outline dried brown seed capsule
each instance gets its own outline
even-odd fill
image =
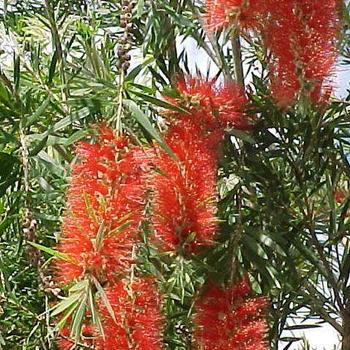
[[[126,53],[124,49],[118,49],[117,54],[118,57],[123,57],[121,56],[125,55],[125,53]]]
[[[126,44],[128,40],[128,37],[126,36],[122,36],[124,37],[119,38],[119,42],[122,44]]]
[[[22,225],[23,228],[28,228],[31,224],[31,219],[27,217],[26,217],[23,222]]]
[[[125,16],[126,20],[131,20],[132,18],[132,14],[130,13],[126,13]]]

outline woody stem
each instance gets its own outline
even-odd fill
[[[242,54],[240,38],[238,31],[235,31],[231,39],[232,51],[234,63],[235,74],[235,78],[238,84],[244,89],[245,86],[244,81],[244,76],[242,58]]]

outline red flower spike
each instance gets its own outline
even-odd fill
[[[190,115],[175,113],[168,113],[175,118],[164,138],[178,159],[176,161],[160,149],[159,156],[154,160],[159,172],[151,175],[150,182],[153,189],[153,204],[154,214],[151,219],[155,233],[155,241],[166,251],[173,251],[179,248],[189,252],[195,252],[199,247],[213,244],[217,229],[216,210],[216,178],[219,144],[223,137],[224,128],[230,126],[246,130],[250,127],[242,109],[248,101],[237,85],[215,86],[214,81],[207,81],[190,77],[179,81],[178,86],[180,97],[176,99],[170,99],[171,103],[186,107],[190,111]]]
[[[319,0],[207,0],[206,5],[206,19],[210,31],[231,25],[235,25],[245,30],[256,29],[262,34],[266,46],[271,53],[272,58],[270,64],[271,89],[274,97],[281,107],[285,107],[294,102],[300,92],[307,94],[314,103],[324,103],[329,95],[331,86],[330,76],[336,60],[336,46],[340,23],[339,10],[342,3],[338,0],[331,0],[319,6]]]
[[[337,189],[339,190],[334,191],[333,195],[334,195],[335,202],[339,204],[343,202],[347,195],[346,191],[342,189]]]
[[[58,341],[57,342],[58,349],[63,350],[69,350],[74,346],[75,342],[71,339],[69,338],[70,332],[69,328],[67,327],[66,327],[62,329],[60,333],[60,337]]]
[[[155,233],[155,241],[166,251],[171,251],[181,247],[191,252],[202,246],[207,246],[213,243],[217,227],[216,220],[216,175],[217,167],[216,163],[217,151],[212,149],[207,139],[200,136],[200,130],[198,126],[188,121],[181,121],[168,130],[165,140],[176,156],[176,161],[163,151],[159,149],[159,155],[155,160],[155,164],[159,171],[152,174],[150,178],[150,184],[153,190],[153,214],[151,220]]]
[[[267,346],[265,340],[267,333],[267,322],[262,318],[267,301],[263,298],[258,298],[252,299],[246,297],[250,292],[248,280],[244,280],[240,283],[225,289],[213,284],[209,286],[202,296],[199,297],[195,303],[196,314],[194,318],[194,323],[195,327],[194,336],[199,347],[204,350],[222,350],[226,349],[239,350],[266,350]]]
[[[218,89],[215,98],[215,103],[214,108],[219,115],[220,123],[222,127],[229,127],[240,130],[250,130],[252,127],[252,118],[247,115],[244,111],[248,103],[248,100],[241,88],[237,84],[231,83],[223,86]]]
[[[102,336],[97,340],[97,350],[108,350],[112,349],[125,350],[133,349],[136,350],[159,350],[163,348],[162,343],[162,334],[164,326],[164,319],[161,313],[161,299],[155,288],[155,281],[151,278],[136,279],[129,287],[124,281],[120,281],[106,291],[107,297],[113,309],[116,321],[113,320],[102,300],[100,303],[100,310],[102,317],[102,324],[105,335],[104,340]]]
[[[143,196],[145,191],[142,184],[144,172],[147,167],[147,155],[137,148],[131,146],[127,149],[127,138],[115,138],[112,130],[105,127],[100,127],[101,134],[96,144],[79,143],[76,151],[79,161],[72,167],[72,177],[67,197],[67,209],[62,229],[62,237],[58,247],[59,251],[69,256],[70,261],[60,260],[56,262],[56,278],[58,282],[67,284],[87,273],[92,274],[102,282],[108,280],[113,283],[119,273],[130,267],[132,247],[138,240],[138,228],[142,215],[144,204]],[[96,246],[96,240],[98,233],[103,229],[103,239],[100,246]]]
[[[331,72],[336,60],[336,40],[339,27],[338,7],[340,2],[336,0],[329,1],[319,6],[318,0],[306,0],[294,1],[284,0],[280,1],[274,0],[269,0],[271,7],[268,24],[264,30],[264,34],[267,46],[271,51],[273,58],[271,65],[271,77],[273,94],[281,106],[285,106],[291,103],[302,88],[306,91],[314,102],[319,102],[324,92],[329,94],[329,83],[327,79]]]
[[[207,27],[210,31],[213,31],[233,25],[241,28],[248,29],[258,26],[260,14],[262,13],[266,5],[263,0],[207,0],[205,8],[207,12],[205,16]]]
[[[64,327],[60,332],[60,337],[57,343],[58,349],[61,350],[73,350],[75,347],[75,341],[70,338],[70,331],[69,327]],[[80,342],[83,345],[89,348],[93,348],[94,344],[95,328],[90,325],[86,323],[82,325],[82,338]]]
[[[244,109],[248,102],[246,97],[239,86],[233,83],[228,84],[221,86],[217,86],[213,80],[209,81],[199,78],[188,77],[180,80],[177,86],[180,98],[168,98],[169,102],[186,108],[190,111],[191,115],[169,113],[174,116],[178,120],[186,120],[191,121],[197,125],[198,131],[202,131],[206,136],[209,131],[222,130],[227,127],[230,127],[242,130],[246,130],[251,128],[250,121],[244,111]]]

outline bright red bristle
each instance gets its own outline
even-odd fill
[[[280,106],[285,107],[294,102],[300,93],[306,94],[314,103],[322,103],[327,100],[331,90],[331,81],[330,77],[336,61],[336,48],[340,22],[339,9],[341,4],[340,0],[331,0],[320,4],[318,0],[207,0],[206,5],[206,19],[209,30],[213,30],[232,25],[245,30],[256,29],[262,36],[266,46],[271,54],[270,69],[271,89],[274,97]]]
[[[66,284],[86,274],[92,274],[102,282],[107,280],[111,282],[122,272],[130,266],[132,248],[138,238],[138,227],[143,214],[144,201],[143,196],[145,191],[142,181],[146,158],[141,150],[128,144],[126,137],[119,138],[115,137],[112,130],[104,127],[97,142],[93,144],[80,143],[77,148],[78,162],[73,166],[71,183],[67,196],[67,208],[62,228],[62,234],[58,250],[69,257],[70,261],[58,260],[55,265],[57,282]],[[96,239],[100,231],[103,230],[102,243],[97,247]]]
[[[71,339],[70,336],[70,328],[66,326],[60,331],[59,338],[57,342],[57,346],[59,350],[73,350],[75,347],[75,340]],[[94,342],[95,332],[94,328],[90,324],[84,323],[82,327],[81,334],[81,338],[79,342],[81,346],[82,345],[88,348],[94,348]]]
[[[219,87],[216,93],[215,98],[215,108],[219,116],[220,123],[223,128],[228,127],[240,130],[250,130],[252,127],[252,117],[250,117],[244,112],[248,104],[248,100],[241,88],[235,83],[230,83]]]
[[[155,233],[156,241],[167,251],[179,248],[185,248],[191,251],[201,246],[207,246],[213,243],[217,227],[216,221],[216,178],[217,166],[216,162],[217,154],[211,147],[207,140],[201,136],[197,126],[189,121],[182,121],[169,129],[165,137],[166,142],[178,159],[174,159],[162,150],[159,151],[159,156],[154,159],[158,172],[153,173],[149,179],[153,190],[153,213],[151,220]]]
[[[113,286],[107,289],[106,294],[115,316],[115,322],[109,311],[101,299],[100,302],[100,310],[102,317],[102,324],[105,336],[100,336],[97,340],[97,350],[106,350],[115,349],[126,350],[130,349],[141,350],[155,350],[163,348],[162,336],[164,325],[164,319],[161,313],[161,298],[156,288],[154,279],[150,278],[135,279],[129,286],[125,281],[120,281]]]
[[[170,117],[173,117],[172,124],[165,135],[165,141],[176,156],[176,160],[160,149],[155,160],[155,166],[159,171],[151,175],[150,181],[153,192],[153,214],[151,220],[155,234],[156,240],[167,252],[180,248],[192,252],[201,246],[208,246],[213,244],[217,229],[216,208],[216,184],[217,162],[220,150],[220,142],[223,138],[225,127],[231,127],[242,129],[250,129],[250,124],[244,110],[247,104],[247,98],[236,84],[216,85],[214,81],[208,81],[201,78],[187,77],[179,81],[178,86],[179,97],[168,99],[174,104],[189,110],[190,114],[185,114],[169,112]]]
[[[250,288],[247,280],[244,280],[238,284],[227,288],[223,288],[213,284],[207,287],[204,293],[196,300],[195,305],[196,313],[194,319],[195,330],[194,333],[195,340],[199,347],[204,350],[222,350],[226,349],[245,350],[267,350],[266,338],[267,332],[267,324],[263,317],[264,311],[266,307],[266,300],[263,298],[249,298]]]
[[[335,202],[340,203],[342,203],[347,196],[347,192],[343,189],[338,189],[333,193],[334,195]]]
[[[213,31],[233,25],[241,28],[248,29],[258,26],[259,18],[265,6],[264,0],[207,0],[205,3],[205,8],[206,12],[205,17],[208,30]]]
[[[188,77],[179,80],[177,88],[179,93],[179,98],[168,98],[169,101],[176,105],[186,108],[190,111],[190,115],[174,113],[169,114],[174,115],[175,121],[185,119],[189,120],[196,124],[199,132],[201,130],[206,137],[208,132],[221,131],[226,127],[230,127],[243,130],[251,129],[250,121],[244,110],[246,108],[248,101],[244,93],[238,85],[233,83],[222,85],[215,84],[213,80],[209,81],[201,78]]]
[[[315,0],[267,0],[268,5],[266,15],[267,21],[262,31],[266,45],[273,57],[270,64],[271,86],[272,92],[279,105],[286,106],[295,101],[300,91],[308,95],[313,102],[322,102],[324,95],[329,95],[330,82],[329,78],[336,60],[336,44],[339,27],[339,0],[327,1],[320,6],[319,1]]]

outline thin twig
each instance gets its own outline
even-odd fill
[[[242,51],[239,33],[235,30],[231,38],[232,52],[234,61],[235,77],[237,82],[243,89],[245,88],[244,77],[242,58]]]
[[[326,311],[324,307],[323,302],[322,305],[318,306],[315,303],[312,308],[320,314],[325,321],[331,325],[334,329],[341,334],[342,334],[342,326],[333,318]],[[308,297],[309,297],[309,295],[317,296],[320,300],[326,302],[327,300],[316,288],[309,283],[308,282],[305,286],[305,287],[308,292],[308,293],[301,291],[301,293]],[[311,299],[315,300],[314,298]]]
[[[21,153],[23,169],[24,174],[23,178],[26,195],[28,195],[29,191],[30,191],[29,178],[29,153],[26,141],[26,137],[24,133],[22,125],[20,127],[20,135]]]
[[[314,215],[307,198],[305,198],[305,202],[307,213],[308,219],[312,221],[309,224],[309,231],[311,235],[312,241],[318,253],[323,266],[327,275],[328,281],[331,286],[337,303],[340,311],[343,312],[344,310],[344,305],[341,297],[339,291],[339,287],[338,287],[335,275],[333,273],[331,266],[324,253],[324,248],[320,243],[317,237],[315,227],[315,222]]]
[[[121,135],[122,131],[122,124],[121,119],[122,121],[123,107],[123,101],[124,85],[125,75],[123,70],[121,70],[119,84],[119,90],[117,98],[117,102],[118,106],[116,118],[116,129],[118,138]]]
[[[205,25],[202,17],[198,10],[198,8],[194,6],[192,6],[192,8],[195,12],[196,18],[198,18],[198,20],[201,26],[206,33],[206,35],[212,47],[213,51],[209,49],[208,45],[202,45],[202,47],[207,53],[217,66],[222,70],[224,77],[226,81],[232,81],[232,78],[230,70],[228,66],[224,60],[223,59],[221,53],[221,49],[214,35],[209,31],[205,29]]]

